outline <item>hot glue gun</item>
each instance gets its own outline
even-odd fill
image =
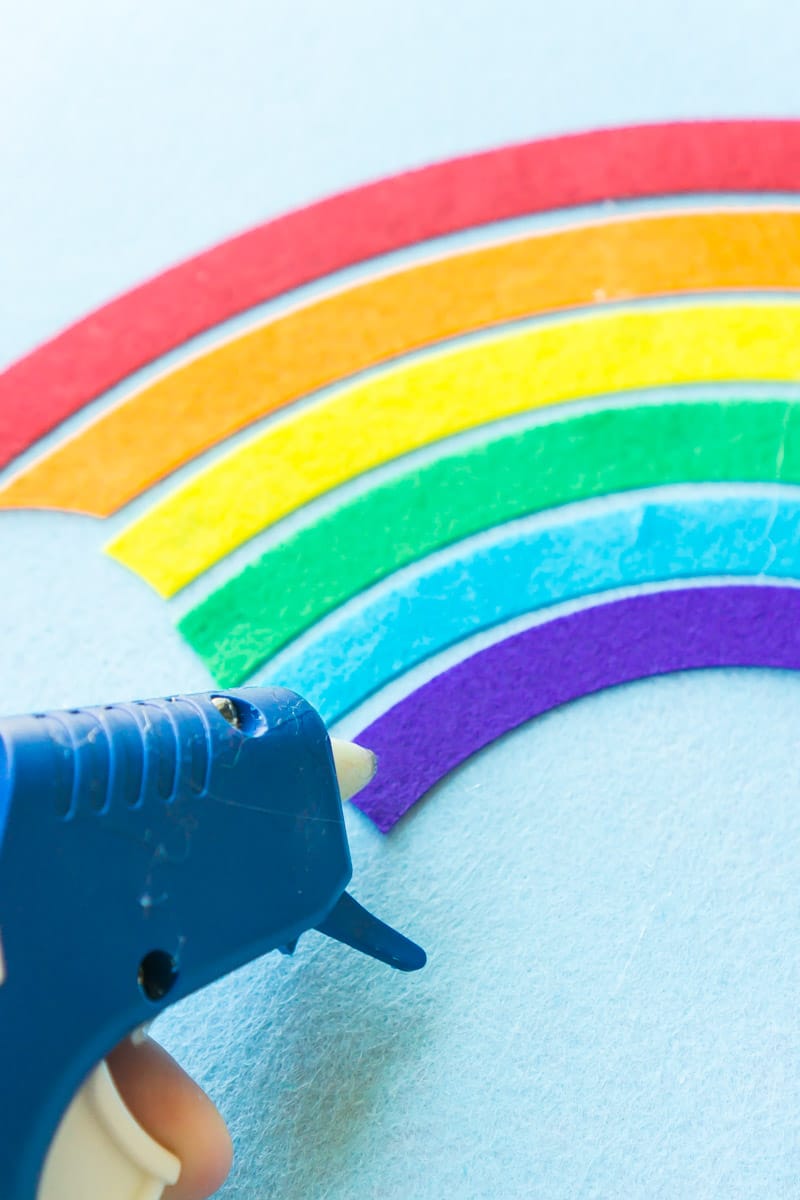
[[[292,951],[302,933],[313,928],[406,972],[424,966],[425,952],[367,912],[345,890],[352,871],[341,801],[364,785],[374,770],[373,756],[355,745],[330,740],[320,716],[299,696],[281,689],[242,689],[0,719],[0,1189],[4,1200],[156,1200],[165,1185],[176,1181],[181,1164],[136,1123],[121,1100],[103,1059],[115,1044],[156,1017],[167,1006],[270,950]]]

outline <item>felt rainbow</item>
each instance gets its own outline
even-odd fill
[[[733,122],[624,129],[551,140],[458,160],[363,188],[267,224],[127,294],[10,369],[0,380],[0,456],[7,460],[104,389],[199,331],[307,281],[391,250],[479,224],[602,200],[700,193],[693,206],[573,217],[562,227],[493,238],[373,275],[285,310],[166,371],[18,470],[0,488],[0,506],[60,508],[108,517],[180,467],[179,484],[115,534],[108,552],[170,598],[259,534],[268,546],[181,617],[180,629],[224,685],[261,673],[306,692],[331,721],[423,658],[475,632],[550,604],[626,586],[714,576],[800,578],[800,506],[774,484],[800,484],[799,401],[786,386],[800,382],[800,211],[784,200],[752,193],[800,192],[800,125],[793,122]],[[364,803],[386,828],[430,782],[418,780],[391,811],[371,791]],[[407,725],[408,700],[378,723],[392,742]],[[643,488],[702,484],[702,494],[650,499]],[[224,457],[204,463],[203,452],[254,424]],[[569,505],[611,495],[620,497],[595,517]],[[705,193],[748,193],[748,206],[725,207]],[[521,646],[557,638],[558,623],[544,623]],[[720,494],[706,485],[759,484],[756,494]],[[776,387],[774,394],[746,394],[751,383]],[[64,362],[78,358],[80,370],[65,375]],[[424,450],[424,463],[405,462],[405,456]]]

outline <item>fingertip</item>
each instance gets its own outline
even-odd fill
[[[206,1200],[222,1185],[230,1170],[233,1154],[231,1138],[223,1119],[210,1099],[163,1048],[150,1038],[145,1038],[137,1045],[127,1039],[109,1055],[108,1062],[119,1091],[134,1117],[153,1138],[176,1156],[182,1164],[179,1181],[164,1192],[165,1200]]]
[[[182,1163],[181,1176],[176,1184],[165,1191],[163,1200],[203,1200],[214,1195],[227,1179],[233,1160],[233,1144],[225,1122],[214,1106],[208,1101],[209,1111],[204,1118],[202,1134],[198,1123],[183,1152],[175,1150]],[[205,1145],[198,1145],[200,1137],[204,1138]]]

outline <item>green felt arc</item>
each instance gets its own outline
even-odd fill
[[[393,572],[449,544],[527,514],[607,494],[667,484],[702,482],[800,482],[800,442],[793,437],[800,424],[800,403],[770,400],[683,402],[608,409],[535,426],[441,458],[380,485],[337,508],[275,546],[182,617],[178,628],[222,684],[230,687],[246,679],[275,652],[336,607]]]

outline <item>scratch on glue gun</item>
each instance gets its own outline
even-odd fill
[[[283,689],[245,689],[0,719],[0,1183],[4,1200],[155,1200],[180,1173],[180,1163],[140,1128],[123,1104],[103,1060],[112,1047],[172,1003],[276,947],[291,952],[302,933],[313,928],[403,971],[423,967],[425,952],[360,907],[345,890],[352,870],[340,800],[366,784],[375,766],[369,752],[330,740],[320,716],[300,697]]]

